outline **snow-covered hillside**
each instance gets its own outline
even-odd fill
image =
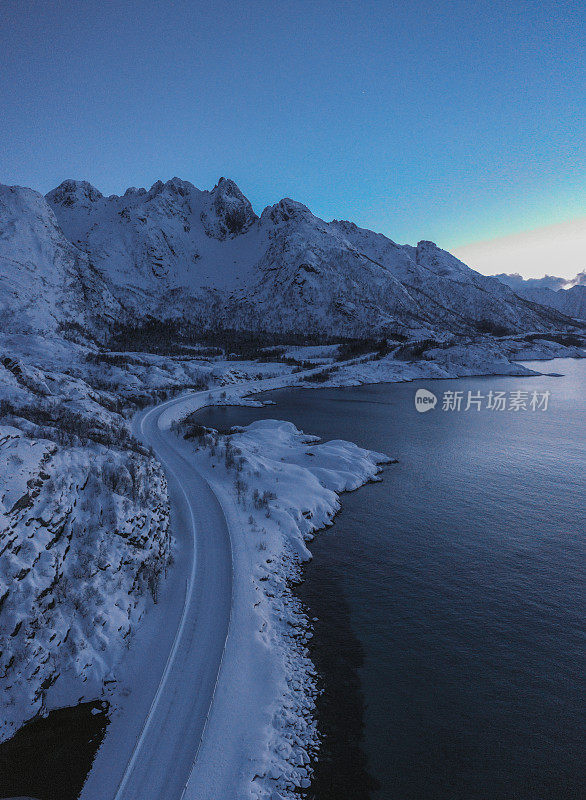
[[[67,180],[45,197],[67,238],[87,255],[114,289],[114,294],[139,318],[149,314],[159,318],[183,317],[203,325],[276,332],[358,337],[385,332],[420,334],[500,329],[509,332],[544,329],[568,322],[553,312],[525,302],[498,281],[478,274],[432,243],[423,241],[415,247],[398,245],[382,235],[361,229],[349,222],[323,222],[300,203],[285,198],[256,216],[249,201],[232,181],[222,178],[211,191],[201,191],[189,183],[175,178],[165,183],[157,182],[149,189],[130,189],[122,196],[105,197],[88,183]]]
[[[68,241],[59,228],[55,216],[42,196],[29,188],[0,186],[0,323],[2,330],[23,333],[40,331],[45,333],[75,324],[94,329],[125,318],[120,305],[109,290],[107,284],[86,255]]]
[[[3,357],[0,366],[0,674],[2,683],[0,741],[46,706],[75,704],[82,697],[92,699],[101,695],[103,684],[131,638],[143,613],[155,595],[170,552],[169,515],[166,480],[160,465],[133,440],[115,398],[64,372],[46,371],[15,358]]]
[[[278,374],[290,376],[294,367],[283,364],[217,360],[193,356],[182,358],[139,353],[104,353],[53,334],[39,336],[0,332],[0,678],[1,686],[0,743],[37,712],[102,696],[106,679],[113,688],[120,658],[157,593],[171,550],[167,485],[162,467],[130,433],[133,412],[179,391],[225,385],[228,390],[239,381],[252,382]]]

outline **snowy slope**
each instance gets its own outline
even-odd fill
[[[101,275],[95,270],[87,256],[69,242],[59,228],[53,213],[42,196],[31,189],[0,186],[0,322],[3,331],[14,331],[19,333],[56,331],[60,325],[74,322],[88,327],[110,322],[115,318],[123,318],[123,312]]]
[[[112,397],[100,393],[82,380],[63,373],[47,372],[15,358],[4,357],[0,366],[0,667],[2,698],[0,705],[0,742],[24,722],[47,707],[75,704],[80,698],[91,699],[101,696],[103,684],[130,641],[141,617],[150,603],[170,551],[167,483],[159,464],[132,441],[125,420],[112,409]]]
[[[204,326],[218,325],[242,329],[359,337],[388,331],[422,335],[444,331],[470,333],[479,329],[503,328],[510,332],[543,329],[568,322],[553,312],[525,302],[497,280],[481,276],[429,241],[413,247],[398,245],[383,236],[345,222],[323,222],[302,204],[286,198],[264,210],[259,219],[237,185],[223,177],[211,191],[201,191],[188,182],[175,178],[165,183],[158,182],[149,189],[130,189],[122,196],[105,197],[88,183],[67,180],[46,197],[67,237],[82,250],[116,288],[117,296],[138,315],[177,316],[199,321]]]

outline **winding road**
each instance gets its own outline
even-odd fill
[[[134,687],[120,714],[114,717],[80,796],[81,800],[183,800],[190,780],[203,765],[198,759],[220,674],[232,618],[235,587],[232,546],[228,523],[216,494],[189,457],[189,447],[169,428],[171,421],[225,397],[224,386],[209,391],[191,392],[148,409],[135,417],[132,430],[155,454],[164,467],[168,482],[172,529],[178,560],[172,571],[176,578],[165,581],[166,602],[156,607],[143,624],[142,643],[130,649],[125,679]],[[321,370],[323,365],[295,374],[287,374],[238,383],[238,396],[284,387]],[[207,764],[207,776],[214,782],[221,778]],[[232,724],[229,714],[224,722],[228,729]],[[229,773],[237,765],[224,764]],[[339,363],[343,365],[357,362],[361,358]]]
[[[229,627],[232,602],[232,555],[228,526],[219,501],[207,482],[181,453],[181,439],[160,427],[160,417],[174,405],[186,402],[184,396],[160,405],[144,413],[137,421],[137,433],[146,445],[150,445],[165,468],[169,486],[169,497],[173,513],[173,534],[182,538],[182,552],[193,557],[187,582],[184,606],[167,661],[149,711],[118,787],[114,800],[181,800],[203,737],[218,678]],[[204,405],[205,392],[190,394],[192,402],[200,394]]]

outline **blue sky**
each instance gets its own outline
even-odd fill
[[[301,201],[325,219],[346,218],[405,242],[429,237],[448,249],[582,216],[586,184],[584,111],[585,93],[584,13],[579,2],[404,0],[400,2],[266,2],[259,0],[244,2],[33,2],[4,0],[0,14],[0,182],[28,185],[45,192],[69,176],[88,180],[108,195],[177,175],[207,189],[222,175],[233,177],[258,210],[286,195]]]

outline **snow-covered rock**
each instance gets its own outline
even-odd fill
[[[123,320],[125,316],[121,307],[110,291],[106,282],[86,255],[68,241],[59,228],[53,212],[40,194],[30,189],[0,185],[0,326],[3,332],[50,332],[72,324],[90,328],[111,323],[116,319]]]
[[[115,666],[158,588],[159,577],[166,565],[170,549],[167,485],[161,466],[131,438],[127,422],[117,411],[125,406],[115,396],[95,389],[83,379],[64,372],[46,371],[23,358],[3,357],[0,363],[0,677],[2,684],[0,742],[27,720],[46,708],[77,703],[80,698],[95,699],[101,696],[106,678],[113,678]]]
[[[144,456],[100,447],[61,447],[49,440],[30,438],[15,426],[0,426],[0,652],[0,672],[3,690],[0,740],[8,737],[15,728],[51,703],[51,693],[57,693],[59,705],[100,697],[103,684],[137,627],[169,552],[168,521],[165,479],[157,462]]]

